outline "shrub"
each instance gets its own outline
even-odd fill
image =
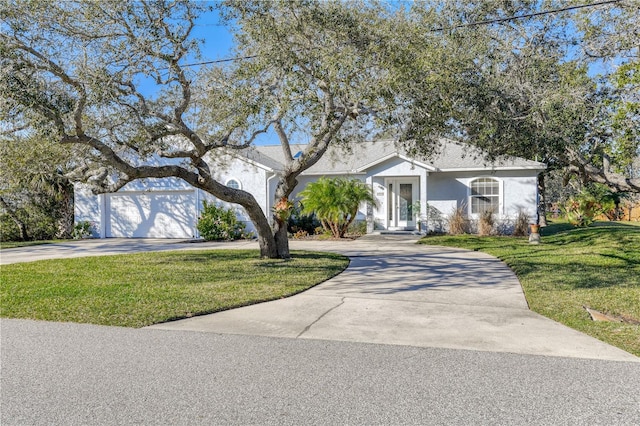
[[[0,214],[0,241],[4,242],[7,241],[19,241],[20,239],[19,229],[14,221],[6,214]]]
[[[310,183],[300,194],[304,205],[302,213],[315,213],[325,229],[330,229],[335,238],[343,238],[349,227],[357,215],[359,206],[366,202],[375,204],[376,200],[370,187],[363,182],[354,179],[321,177],[318,181]]]
[[[319,226],[314,229],[314,234],[319,235],[331,235],[331,231],[330,230],[323,227],[323,226]]]
[[[88,221],[80,221],[74,224],[72,235],[74,239],[78,239],[87,238],[92,235],[92,223]]]
[[[25,225],[27,230],[29,240],[49,240],[55,238],[58,231],[58,227],[56,222],[56,218],[51,215],[50,212],[40,209],[36,206],[28,206],[28,208],[21,208],[16,211],[16,214]],[[3,241],[18,241],[21,239],[18,227],[8,214],[2,214],[0,217],[0,239]]]
[[[528,236],[529,217],[524,211],[520,210],[517,215],[516,220],[514,225],[513,236]]]
[[[478,234],[482,236],[487,236],[492,235],[495,223],[494,213],[490,210],[485,210],[480,213],[478,224]]]
[[[611,220],[615,220],[619,215],[619,204],[621,200],[620,195],[612,192],[607,188],[602,185],[592,184],[583,189],[580,193],[568,199],[563,208],[564,213],[568,221],[574,226],[583,227],[589,226],[595,219],[599,215],[605,215]]]
[[[586,227],[592,224],[599,210],[597,200],[589,194],[579,194],[579,195],[571,198],[564,204],[564,212],[567,219],[572,225],[579,227]]]
[[[309,234],[307,231],[303,230],[298,230],[293,234],[293,238],[296,239],[302,239],[306,238]]]
[[[242,238],[245,226],[244,223],[238,221],[234,210],[225,208],[214,203],[208,204],[205,199],[203,202],[203,209],[198,222],[197,228],[203,238],[207,241],[234,240]]]
[[[347,231],[348,234],[360,236],[365,235],[367,231],[367,224],[366,220],[355,220],[349,227]]]
[[[457,207],[452,211],[448,217],[449,233],[453,235],[458,235],[467,233],[468,229],[468,219],[467,219],[464,207]]]
[[[303,207],[300,203],[293,208],[289,217],[287,225],[288,233],[295,234],[301,231],[305,231],[308,235],[312,235],[316,233],[316,229],[321,226],[320,221],[316,218],[315,214],[303,214],[302,211]]]

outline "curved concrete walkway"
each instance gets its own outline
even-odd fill
[[[639,358],[532,312],[528,308],[519,282],[510,269],[497,259],[483,253],[451,248],[417,245],[415,236],[368,235],[354,241],[291,241],[291,250],[313,250],[339,252],[350,257],[351,263],[345,272],[301,294],[285,299],[154,326],[149,328],[204,332],[405,345],[420,347],[435,347],[640,362]],[[103,240],[86,240],[5,250],[0,251],[0,264],[6,264],[47,259],[122,254],[147,251],[235,248],[257,248],[256,241],[242,241],[230,243],[187,243],[182,240],[145,240],[107,239]]]
[[[537,314],[528,309],[519,281],[510,269],[498,259],[480,252],[414,244],[418,237],[370,235],[355,241],[291,241],[291,249],[336,251],[351,257],[351,263],[345,272],[301,294],[288,298],[204,316],[156,325],[149,328],[158,329],[345,341],[475,350],[640,362],[639,358]]]

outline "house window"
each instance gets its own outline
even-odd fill
[[[240,182],[234,179],[231,179],[227,181],[226,186],[235,189],[241,189]]]
[[[471,184],[471,193],[470,197],[471,213],[474,214],[478,214],[486,211],[490,211],[496,214],[499,212],[500,194],[500,187],[498,179],[488,178],[480,178],[472,181]]]

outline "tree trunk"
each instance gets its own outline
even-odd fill
[[[278,258],[278,251],[274,234],[261,208],[256,204],[242,205],[256,228],[258,235],[257,237],[259,245],[261,258],[271,258],[273,259]]]
[[[16,224],[19,230],[19,234],[21,241],[29,241],[29,236],[27,230],[26,224],[22,221],[20,219],[15,212],[1,196],[0,198],[0,204],[6,211],[9,216]]]
[[[58,238],[70,238],[73,236],[74,218],[74,193],[72,184],[68,184],[64,189],[64,193],[62,194],[62,198],[59,204],[60,210],[60,217],[58,221]]]
[[[289,241],[288,239],[287,226],[286,222],[282,223],[276,221],[274,233],[275,241],[278,257],[284,259],[290,259]]]
[[[544,173],[539,173],[537,179],[538,189],[537,220],[537,224],[541,226],[547,226],[546,207],[546,193],[545,177]]]
[[[275,240],[277,248],[278,256],[283,259],[290,259],[290,255],[288,235],[287,225],[289,215],[286,215],[287,219],[284,219],[273,215],[274,231]],[[281,178],[276,188],[274,200],[274,207],[280,200],[288,200],[288,198],[297,184],[294,174],[286,175]]]
[[[286,222],[280,223],[276,218],[274,221],[274,229],[272,229],[267,220],[260,207],[255,204],[250,206],[243,206],[254,224],[258,233],[258,241],[260,249],[260,256],[263,258],[278,259],[276,258],[286,259],[290,259],[289,245]]]

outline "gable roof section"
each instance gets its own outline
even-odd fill
[[[279,171],[283,170],[283,164],[272,158],[254,147],[250,147],[250,148],[239,151],[232,151],[231,155],[237,158],[241,158],[253,165],[260,167],[270,172]],[[280,144],[272,147],[280,148]]]
[[[470,145],[443,139],[440,151],[430,159],[412,158],[392,140],[379,141],[359,143],[347,148],[339,146],[331,146],[322,158],[304,173],[308,175],[355,174],[365,173],[369,168],[388,160],[398,158],[408,162],[412,162],[432,172],[469,171],[512,170],[545,170],[546,164],[517,157],[504,157],[492,163],[485,160],[480,150]],[[285,160],[281,145],[264,145],[253,147],[242,152],[249,160],[263,164],[270,170],[279,171],[284,169]],[[295,153],[304,149],[306,145],[292,145],[291,150]]]
[[[518,157],[506,156],[498,159],[492,163],[486,160],[481,150],[471,145],[447,141],[442,146],[439,153],[435,155],[431,162],[438,171],[469,171],[492,170],[542,170],[546,169],[546,165],[540,162],[528,160]]]

